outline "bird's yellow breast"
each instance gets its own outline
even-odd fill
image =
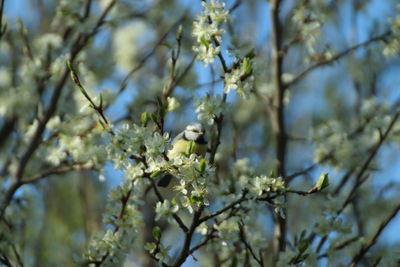
[[[170,158],[170,159],[187,152],[188,146],[190,145],[190,141],[182,139],[175,142],[174,142],[173,146],[168,152],[168,158]],[[207,150],[207,146],[205,144],[201,144],[193,143],[194,146],[192,151],[196,154],[201,156],[205,156],[206,150]]]

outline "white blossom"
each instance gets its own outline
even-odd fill
[[[224,84],[224,89],[225,93],[229,93],[229,91],[234,90],[242,97],[247,98],[252,88],[253,88],[254,78],[252,74],[253,70],[251,60],[248,58],[244,58],[237,68],[232,69],[229,73],[225,73]]]
[[[202,2],[204,9],[203,13],[194,21],[193,26],[192,34],[196,39],[197,43],[193,46],[193,50],[198,56],[198,60],[203,62],[205,66],[212,63],[217,55],[220,53],[221,49],[220,45],[216,45],[215,41],[219,42],[223,41],[221,35],[225,32],[221,28],[221,24],[227,21],[228,17],[229,11],[225,10],[225,3],[213,0],[208,3],[205,1]]]
[[[213,96],[207,95],[203,97],[203,98],[195,100],[196,109],[195,110],[197,114],[197,119],[201,122],[206,124],[211,125],[214,123],[214,119],[221,114],[221,113],[224,109],[225,105],[222,100],[222,97],[218,95]]]
[[[260,196],[266,193],[271,192],[280,192],[285,190],[285,186],[284,180],[280,177],[274,178],[264,175],[260,176],[257,176],[252,179],[251,183],[250,190],[255,193],[256,196]]]

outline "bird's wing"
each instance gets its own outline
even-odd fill
[[[172,141],[171,145],[173,145],[179,140],[183,139],[184,135],[184,131],[183,131],[177,135]]]

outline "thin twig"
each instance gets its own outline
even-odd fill
[[[374,158],[384,142],[388,136],[390,132],[400,116],[400,111],[397,111],[389,124],[388,128],[386,130],[382,135],[379,140],[374,146],[372,151],[356,175],[355,179],[355,183],[353,187],[348,195],[341,208],[337,212],[333,219],[337,219],[344,210],[351,202],[358,189],[366,180],[365,176],[365,172],[367,171],[370,164]],[[326,241],[328,236],[326,234],[320,241],[316,251],[319,252],[323,246]]]
[[[351,261],[350,267],[355,267],[357,264],[371,248],[372,246],[376,244],[379,237],[383,231],[386,227],[397,214],[400,210],[400,205],[398,205],[389,216],[386,220],[383,221],[378,229],[372,238],[368,243],[367,245],[362,247],[359,251],[353,258],[352,263]]]
[[[246,248],[250,253],[254,259],[259,265],[263,267],[264,265],[263,259],[261,254],[259,259],[254,252],[252,248],[248,242],[247,241],[245,233],[243,221],[238,223],[239,227],[239,234],[242,242],[245,246]]]
[[[184,224],[181,218],[176,214],[172,214],[173,217],[178,224],[179,226],[182,230],[185,233],[189,232],[189,231],[188,227]],[[150,178],[148,178],[150,181],[153,189],[156,195],[160,202],[164,202],[164,198],[163,197],[159,191],[154,181],[154,179]]]
[[[158,40],[151,50],[140,60],[139,61],[135,67],[129,71],[129,73],[125,76],[120,85],[120,90],[119,88],[118,94],[122,93],[126,88],[128,84],[130,77],[144,66],[148,59],[152,57],[155,53],[157,49],[164,41],[168,36],[170,32],[174,29],[185,19],[185,15],[184,15],[174,23]]]
[[[43,118],[40,121],[30,141],[17,166],[15,174],[15,180],[6,192],[4,199],[0,207],[0,218],[3,217],[5,211],[12,199],[15,193],[21,185],[21,183],[25,169],[31,157],[39,146],[41,142],[42,133],[43,133],[48,122],[56,110],[59,99],[63,88],[68,76],[69,71],[66,67],[57,84],[55,86],[53,95],[51,97],[49,106],[46,111]],[[92,31],[86,35],[79,35],[76,39],[71,48],[70,59],[72,63],[79,53],[87,44],[90,38],[94,36],[98,31],[99,27],[103,24],[106,16],[116,2],[116,0],[112,0],[107,7],[102,13]]]
[[[1,38],[5,32],[5,25],[3,30],[3,15],[5,0],[1,0],[0,5],[0,40]]]
[[[75,164],[68,166],[57,166],[44,171],[41,173],[28,178],[24,179],[21,181],[21,185],[30,184],[35,183],[49,176],[57,174],[63,174],[74,171],[79,171],[90,170],[94,168],[94,165],[91,163],[75,163]]]
[[[379,41],[385,40],[387,38],[391,35],[391,31],[388,31],[376,37],[374,37],[366,41],[353,46],[341,52],[329,59],[325,60],[323,60],[309,67],[305,70],[296,76],[293,80],[288,83],[284,84],[284,88],[288,88],[292,86],[300,81],[307,75],[314,70],[319,68],[320,67],[332,64],[333,62],[337,61],[358,49],[369,45],[372,43]]]

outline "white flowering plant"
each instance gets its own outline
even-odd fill
[[[397,266],[400,240],[393,227],[400,214],[398,169],[400,154],[400,114],[396,72],[399,53],[399,10],[394,0],[385,2],[386,9],[377,7],[376,1],[274,0],[234,1],[212,0],[186,1],[137,1],[125,0],[33,1],[29,9],[19,9],[15,1],[0,0],[0,164],[0,266],[11,266],[308,266]]]

